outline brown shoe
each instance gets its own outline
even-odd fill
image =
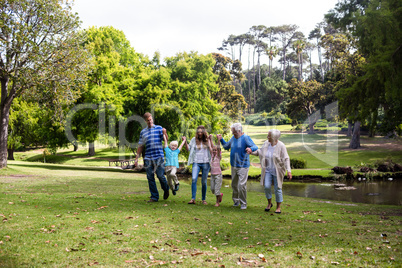
[[[148,203],[157,202],[158,202],[158,201],[151,198],[151,199],[147,201]]]

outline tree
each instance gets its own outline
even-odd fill
[[[402,37],[402,26],[400,22],[402,3],[396,0],[377,1],[360,1],[358,6],[353,5],[357,1],[344,1],[337,5],[336,11],[333,11],[331,16],[326,16],[328,20],[341,29],[348,29],[353,36],[357,38],[356,46],[359,52],[354,57],[364,59],[358,67],[361,69],[347,87],[342,87],[338,94],[341,100],[340,104],[345,103],[345,108],[348,104],[355,108],[353,116],[363,120],[368,119],[371,123],[377,124],[376,120],[378,112],[385,113],[381,123],[381,132],[394,134],[402,122],[402,106],[400,102],[402,95],[400,88],[402,87],[402,53],[401,49]],[[351,143],[352,148],[356,147]],[[356,60],[350,62],[356,62]]]
[[[27,93],[48,99],[54,95],[63,96],[71,103],[78,96],[77,92],[84,81],[87,58],[84,50],[79,43],[84,39],[78,31],[79,21],[78,17],[71,12],[71,2],[59,0],[40,0],[36,1],[22,0],[17,1],[7,0],[1,0],[1,9],[0,22],[1,26],[0,35],[0,73],[1,91],[0,114],[0,169],[7,166],[7,147],[9,116],[10,109],[14,99],[22,94]],[[54,94],[46,94],[51,92]]]
[[[89,157],[95,155],[95,148],[94,143],[99,138],[100,130],[104,131],[104,135],[108,132],[113,135],[116,131],[114,126],[114,122],[109,123],[109,118],[116,120],[122,116],[123,112],[124,97],[122,96],[120,88],[127,84],[131,83],[143,66],[140,55],[131,47],[123,32],[112,27],[90,27],[85,31],[87,38],[83,44],[90,53],[93,61],[93,65],[88,75],[88,79],[87,86],[85,91],[77,102],[77,104],[86,104],[93,108],[80,110],[75,114],[72,120],[75,136],[81,142],[85,142],[89,144],[88,153]],[[155,68],[155,63],[148,68]]]
[[[287,107],[288,114],[290,118],[297,118],[300,114],[301,111],[304,114],[305,118],[307,117],[309,121],[309,134],[314,134],[314,126],[318,118],[315,118],[313,114],[317,111],[318,105],[324,96],[323,97],[322,90],[322,84],[314,80],[305,82],[299,81],[293,78],[290,84],[289,83],[288,92],[290,100]]]
[[[229,58],[217,53],[211,53],[216,62],[213,68],[214,73],[218,75],[217,82],[219,89],[215,94],[213,98],[220,104],[222,105],[222,109],[220,111],[232,118],[236,119],[240,117],[243,111],[247,106],[243,96],[235,92],[235,86],[231,85],[232,77],[232,73],[237,79],[241,80],[243,77],[241,70],[241,62],[237,61],[234,62]]]
[[[287,83],[281,79],[275,78],[265,77],[261,84],[260,90],[257,94],[257,101],[256,105],[255,112],[259,112],[263,111],[266,112],[270,112],[273,110],[278,110],[281,103],[283,103],[287,94]]]
[[[324,82],[324,76],[322,62],[322,58],[321,47],[320,42],[322,34],[321,33],[322,23],[319,23],[316,27],[316,28],[311,31],[308,38],[310,40],[316,39],[316,48],[317,48],[319,64],[321,77],[322,77],[322,81],[320,82]]]
[[[298,77],[299,81],[302,81],[302,76],[303,76],[302,72],[303,64],[303,50],[305,49],[306,45],[304,38],[300,39],[298,39],[293,42],[292,47],[296,53],[297,57],[298,65]]]
[[[279,36],[280,41],[282,45],[281,50],[282,58],[283,74],[283,78],[281,79],[285,80],[286,74],[286,61],[287,49],[291,44],[294,39],[301,32],[296,32],[298,26],[294,25],[283,25],[275,28],[275,29]]]

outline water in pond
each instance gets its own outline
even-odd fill
[[[392,181],[381,181],[345,183],[344,187],[335,187],[335,183],[326,182],[320,183],[291,182],[285,181],[283,187],[284,198],[287,195],[314,198],[361,203],[391,205],[402,205],[402,180],[394,180]],[[249,180],[247,184],[248,191],[265,192],[259,182]],[[223,179],[222,187],[229,187],[231,181],[227,179]],[[180,178],[183,180],[191,184],[191,179]],[[209,184],[209,179],[208,182],[208,194],[210,193]],[[197,183],[200,184],[201,178],[200,178]]]
[[[357,203],[379,204],[388,205],[402,205],[402,181],[376,181],[374,182],[360,182],[348,183],[342,187],[335,187],[335,183],[319,183],[285,182],[283,186],[283,191],[284,195],[296,196],[314,198],[326,199],[340,201],[345,201]],[[250,190],[255,191],[263,192],[262,186],[255,182],[249,182],[248,186]]]

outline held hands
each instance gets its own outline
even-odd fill
[[[166,135],[167,137],[167,132],[165,128],[162,129],[163,135]]]
[[[222,135],[221,134],[217,134],[216,136],[219,142],[222,138]]]
[[[186,137],[184,136],[182,136],[182,140],[185,141],[186,141]]]
[[[287,173],[289,180],[292,180],[292,176],[291,172],[289,172]]]
[[[251,154],[252,152],[251,148],[247,147],[249,148],[245,148],[247,149],[245,150],[247,154]]]

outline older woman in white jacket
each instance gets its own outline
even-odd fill
[[[280,131],[276,129],[271,129],[268,133],[267,138],[268,140],[264,142],[263,146],[251,154],[259,156],[261,165],[261,183],[264,187],[266,197],[268,201],[268,204],[264,211],[269,211],[273,207],[272,200],[271,186],[274,185],[275,196],[277,204],[277,207],[275,213],[281,213],[281,203],[283,202],[282,187],[284,177],[287,171],[289,180],[292,179],[290,164],[290,160],[285,146],[283,142],[279,141]]]

